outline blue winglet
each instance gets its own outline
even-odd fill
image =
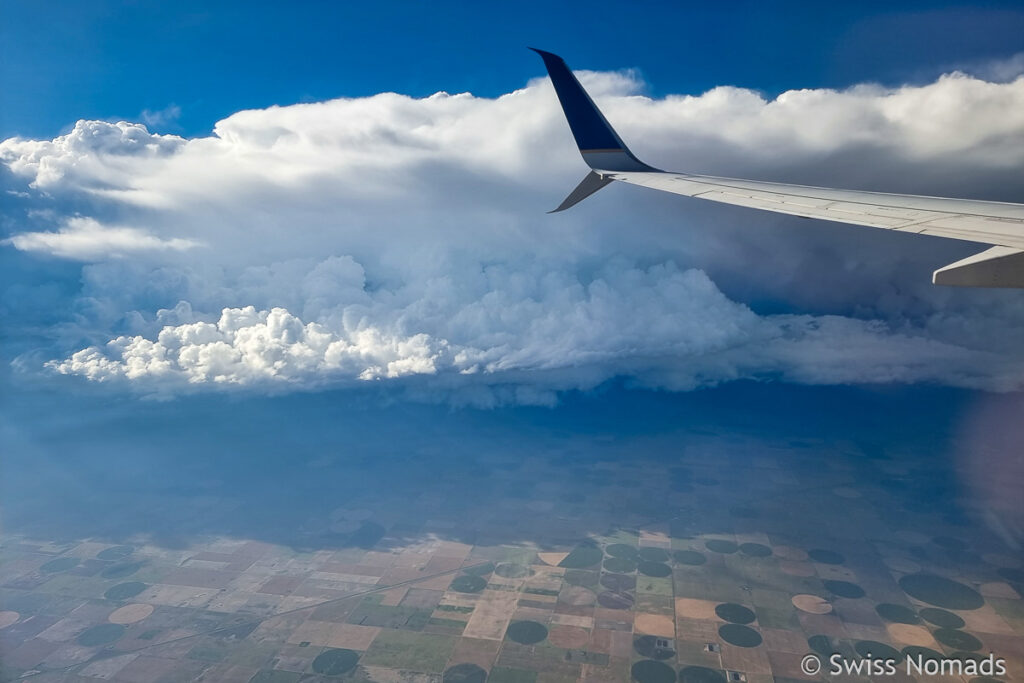
[[[572,73],[562,58],[552,53],[533,48],[529,48],[539,54],[543,60],[577,145],[586,162],[595,170],[628,171],[653,170],[634,156],[622,141]]]

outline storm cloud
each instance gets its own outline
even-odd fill
[[[546,79],[495,99],[441,93],[419,100],[393,93],[239,112],[216,124],[212,136],[189,139],[151,133],[139,123],[83,121],[55,140],[11,139],[0,143],[0,157],[7,169],[6,249],[17,250],[24,269],[51,258],[80,262],[80,283],[67,306],[74,314],[48,327],[47,343],[17,361],[22,370],[82,378],[121,390],[163,397],[199,391],[296,391],[374,382],[421,394],[477,403],[552,403],[559,391],[592,388],[616,376],[645,387],[685,390],[743,378],[821,384],[926,382],[1001,391],[1024,388],[1024,306],[1018,292],[954,291],[928,285],[930,270],[982,247],[768,215],[614,186],[565,214],[545,215],[585,172]],[[635,73],[582,73],[583,80],[635,152],[665,168],[895,191],[1024,201],[1018,173],[1024,154],[1024,77],[993,82],[955,73],[923,86],[790,91],[773,97],[725,86],[697,96],[646,97]],[[37,325],[6,306],[9,330]]]

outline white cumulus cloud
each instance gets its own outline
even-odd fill
[[[539,80],[495,99],[440,93],[420,100],[393,93],[239,112],[216,124],[212,136],[189,139],[151,134],[140,124],[83,121],[55,140],[9,139],[0,144],[16,197],[32,207],[8,222],[7,244],[19,250],[84,261],[72,318],[53,330],[52,370],[154,395],[229,389],[288,391],[367,382],[451,395],[464,391],[485,402],[498,391],[511,391],[512,400],[547,401],[559,390],[592,387],[611,378],[679,390],[743,378],[815,383],[930,382],[1003,391],[1021,388],[1024,354],[1010,341],[1024,335],[1024,306],[1015,293],[940,289],[928,285],[929,270],[972,252],[972,246],[760,214],[615,186],[562,215],[545,215],[585,172],[548,82]],[[873,189],[1023,200],[1015,180],[1024,151],[1024,78],[998,83],[955,73],[923,86],[790,91],[772,99],[748,90],[722,86],[700,96],[643,97],[630,75],[583,73],[584,81],[635,152],[661,167]]]
[[[17,234],[3,241],[22,251],[39,252],[62,258],[89,261],[120,257],[138,252],[168,250],[182,251],[198,246],[197,242],[189,239],[177,238],[162,239],[137,228],[121,226],[104,226],[94,219],[85,217],[68,218],[64,227],[55,232],[27,232]]]
[[[476,300],[441,294],[444,287],[399,309],[392,308],[393,292],[372,297],[371,305],[357,304],[337,309],[319,322],[306,322],[285,309],[225,308],[216,322],[197,321],[164,326],[152,339],[142,335],[120,336],[101,347],[86,348],[48,366],[61,374],[80,375],[96,381],[126,381],[138,390],[157,396],[212,387],[259,388],[273,391],[330,386],[419,375],[442,376],[439,387],[452,388],[454,378],[474,389],[523,383],[535,389],[536,400],[547,401],[558,390],[590,388],[614,376],[627,376],[642,386],[687,390],[741,378],[776,379],[812,384],[940,382],[966,387],[1011,390],[1024,386],[1024,364],[924,338],[894,333],[883,323],[832,316],[786,315],[757,316],[747,307],[727,299],[702,272],[661,265],[642,271],[613,262],[587,285],[548,274],[533,291],[513,294],[518,288],[511,273],[494,274],[491,285],[504,284]],[[193,318],[190,305],[181,303],[173,317]]]

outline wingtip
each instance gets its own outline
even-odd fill
[[[550,59],[559,61],[564,63],[564,60],[558,55],[551,52],[532,47],[528,47],[529,50],[533,51],[539,55],[547,62]]]

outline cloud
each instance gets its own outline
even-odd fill
[[[93,219],[84,217],[74,217],[67,220],[65,226],[56,232],[29,232],[17,234],[3,241],[21,251],[38,252],[57,257],[85,261],[91,261],[122,257],[140,252],[168,250],[181,251],[197,247],[198,243],[192,240],[179,238],[162,239],[136,228],[117,226],[105,226]]]
[[[31,179],[30,187],[61,192],[94,189],[106,186],[118,186],[130,181],[132,175],[147,170],[144,161],[165,158],[187,144],[183,138],[151,134],[142,124],[122,122],[83,121],[76,122],[72,131],[51,141],[31,140],[11,138],[0,143],[0,160],[16,175]]]
[[[964,71],[975,74],[984,79],[1001,83],[1010,82],[1024,75],[1024,52],[1019,52],[1005,58],[990,60],[965,66]]]
[[[592,387],[613,377],[624,376],[645,387],[686,391],[740,378],[773,379],[811,384],[940,382],[964,387],[1012,390],[1024,386],[1024,364],[916,336],[895,334],[883,323],[832,316],[785,315],[757,316],[747,307],[727,299],[702,272],[658,264],[644,271],[613,262],[586,285],[547,273],[539,289],[515,296],[517,273],[492,273],[489,292],[473,302],[440,284],[433,292],[397,310],[391,303],[395,293],[382,293],[363,303],[339,309],[319,322],[306,322],[285,309],[225,308],[217,321],[181,322],[163,327],[152,339],[139,335],[118,337],[102,347],[87,348],[47,365],[61,374],[82,376],[97,381],[130,384],[138,391],[156,396],[214,388],[256,388],[271,391],[338,386],[416,376],[443,376],[438,388],[449,392],[455,380],[476,389],[523,383],[534,389],[532,402],[550,402],[557,391]],[[160,311],[163,318],[194,319],[190,306],[182,301],[174,311]]]
[[[160,128],[175,124],[180,119],[181,113],[181,108],[177,105],[172,103],[163,109],[159,110],[154,110],[144,109],[141,114],[141,118],[146,125],[151,128]]]
[[[614,186],[566,214],[545,216],[585,171],[546,80],[494,99],[440,93],[420,100],[393,93],[239,112],[218,123],[210,137],[189,139],[151,134],[142,124],[85,122],[52,141],[14,139],[0,142],[0,157],[12,176],[11,190],[31,194],[7,244],[85,262],[71,320],[53,331],[50,370],[156,396],[210,390],[292,391],[367,382],[455,400],[549,402],[558,391],[592,387],[616,376],[644,386],[681,390],[743,378],[812,383],[930,382],[1003,391],[1024,387],[1024,354],[1008,341],[1024,335],[1024,306],[1010,292],[949,291],[928,285],[929,270],[972,252],[970,245],[783,218]],[[1015,199],[1013,170],[1024,156],[1024,78],[997,84],[957,73],[920,87],[791,91],[771,100],[749,90],[722,86],[700,96],[642,97],[632,75],[583,73],[583,79],[622,134],[645,160],[670,168],[888,190]]]

